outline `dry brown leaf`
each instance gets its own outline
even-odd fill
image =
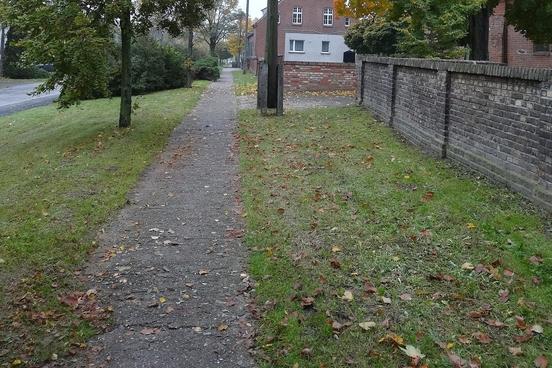
[[[509,347],[508,349],[510,353],[514,356],[519,356],[523,355],[523,352],[521,347]]]
[[[148,335],[157,334],[161,331],[160,330],[159,328],[145,328],[140,331],[140,333],[143,335]]]
[[[544,355],[540,355],[542,356],[537,357],[534,362],[535,367],[540,368],[547,368],[548,366],[548,360]]]
[[[492,341],[489,335],[481,332],[477,332],[472,335],[475,339],[476,339],[482,344],[488,344]]]

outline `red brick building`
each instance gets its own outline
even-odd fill
[[[279,45],[278,54],[282,56],[284,61],[297,62],[336,63],[343,63],[345,53],[350,54],[350,49],[345,45],[343,37],[353,20],[348,17],[338,17],[333,7],[333,0],[279,0],[279,10],[278,41]],[[251,70],[256,70],[257,61],[264,59],[266,38],[267,20],[266,13],[253,25],[253,30],[248,39],[248,58]]]
[[[518,32],[511,26],[507,25],[505,19],[505,0],[501,0],[500,4],[495,8],[493,13],[490,18],[489,27],[489,61],[507,64],[513,66],[548,68],[552,68],[552,45],[541,45],[535,44]]]

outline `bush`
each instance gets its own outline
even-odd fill
[[[194,62],[193,69],[194,75],[196,79],[214,81],[218,80],[220,77],[220,69],[218,65],[218,60],[213,57],[206,57],[198,60]]]
[[[7,34],[7,39],[4,54],[5,59],[4,64],[4,75],[9,78],[18,79],[43,79],[48,78],[49,74],[47,71],[37,66],[25,66],[21,65],[21,58],[23,50],[16,45],[21,38],[12,26]]]
[[[360,54],[364,54],[393,55],[399,53],[399,45],[402,33],[401,24],[395,22],[391,22],[384,19],[377,18],[376,20],[369,19],[365,19],[350,27],[345,36],[345,44]]]
[[[140,37],[132,44],[132,93],[137,95],[157,91],[184,87],[187,83],[187,68],[189,68],[186,55],[183,52],[172,46],[162,45],[150,37]],[[117,49],[112,52],[109,63],[112,77],[109,86],[110,91],[112,95],[120,95],[120,51]]]

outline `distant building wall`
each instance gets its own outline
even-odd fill
[[[515,31],[513,27],[506,24],[505,16],[505,1],[502,0],[499,5],[495,8],[490,18],[489,27],[489,57],[492,62],[508,64],[512,66],[546,68],[552,68],[552,45],[536,45],[520,33]]]
[[[344,43],[344,37],[341,35],[319,34],[293,33],[286,33],[285,38],[285,45],[284,61],[291,61],[317,62],[342,63],[344,53],[350,50]],[[304,41],[304,52],[293,52],[290,48],[290,40],[300,40]],[[328,52],[322,52],[322,46],[323,42],[328,42]]]
[[[548,69],[511,67],[488,63],[418,59],[407,59],[360,56],[357,60],[357,96],[360,103],[373,112],[376,117],[390,125],[410,142],[437,156],[451,159],[507,185],[514,190],[548,209],[552,209],[552,70]]]

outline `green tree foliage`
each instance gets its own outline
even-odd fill
[[[60,106],[66,107],[83,99],[91,97],[92,91],[99,91],[106,96],[108,77],[106,63],[106,50],[111,41],[106,23],[97,13],[100,7],[83,2],[54,0],[47,2],[40,0],[4,0],[5,9],[7,9],[9,22],[16,28],[22,37],[17,44],[24,50],[20,61],[30,66],[38,64],[53,64],[55,70],[46,81],[37,89],[38,93],[53,90],[57,86],[61,86]]]
[[[3,76],[8,78],[19,79],[42,78],[47,78],[49,74],[45,71],[35,66],[25,66],[20,63],[23,50],[17,45],[21,37],[13,27],[8,30],[6,37],[5,49],[3,55]]]
[[[508,22],[513,25],[515,29],[523,34],[535,42],[540,43],[552,43],[552,1],[548,0],[518,0],[508,4],[506,15]]]
[[[408,55],[423,57],[434,57],[453,58],[462,57],[466,52],[465,46],[461,46],[461,41],[467,36],[470,17],[481,11],[482,7],[486,5],[487,0],[457,0],[453,1],[445,0],[395,0],[389,18],[393,20],[403,20],[405,25],[399,46],[400,51]]]
[[[399,51],[398,46],[402,32],[402,27],[400,23],[388,21],[382,18],[366,18],[351,26],[345,36],[345,41],[346,45],[358,53],[365,54],[375,54],[388,56],[397,54]]]

